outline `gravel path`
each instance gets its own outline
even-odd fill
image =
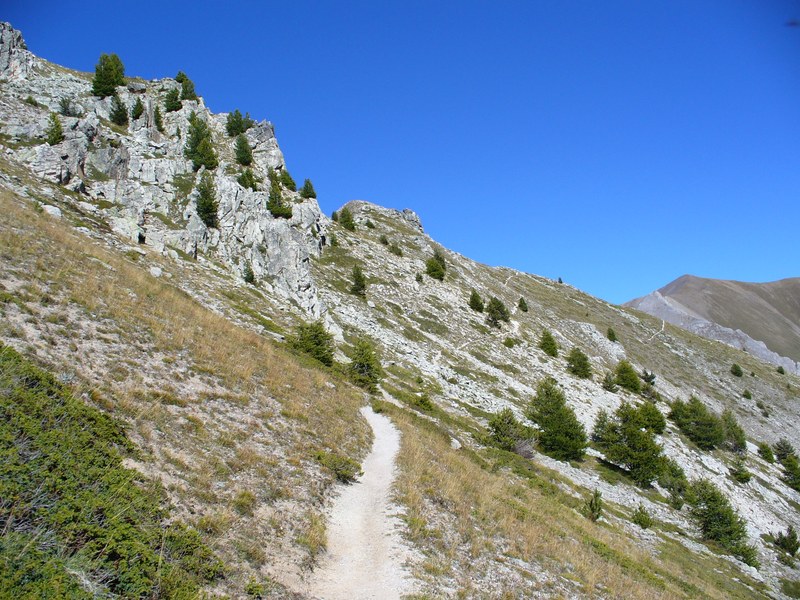
[[[313,596],[326,600],[399,599],[401,595],[413,592],[412,580],[403,565],[409,557],[409,551],[403,545],[397,529],[400,520],[395,515],[398,509],[391,501],[391,488],[395,475],[395,459],[400,447],[400,433],[387,417],[373,412],[371,408],[365,407],[360,410],[374,431],[374,442],[372,450],[362,465],[364,475],[354,484],[344,487],[340,496],[335,500],[328,524],[328,553],[309,580],[307,592]]]

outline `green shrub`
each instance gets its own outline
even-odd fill
[[[284,168],[280,170],[279,175],[279,180],[282,185],[291,191],[296,191],[296,184],[285,165]]]
[[[95,68],[95,74],[92,81],[92,95],[102,98],[110,96],[116,95],[116,87],[124,84],[124,66],[119,57],[115,54],[101,54],[98,62]]]
[[[363,474],[360,464],[349,457],[332,452],[322,451],[316,454],[315,458],[323,466],[333,472],[337,480],[343,483],[350,483],[354,481]]]
[[[218,166],[218,159],[215,151],[213,147],[211,132],[207,124],[193,112],[192,112],[189,118],[189,128],[187,138],[187,142],[184,151],[185,156],[192,161],[194,170],[197,171],[202,166],[212,170]]]
[[[103,590],[103,596],[133,598],[187,598],[199,596],[201,584],[215,580],[222,572],[222,564],[194,531],[169,518],[167,498],[159,484],[148,481],[140,472],[123,467],[123,458],[136,458],[134,446],[125,436],[122,426],[110,417],[78,400],[52,376],[32,365],[8,347],[0,346],[0,489],[0,523],[0,596],[7,598],[79,598],[92,597],[75,573],[77,565],[92,586]]]
[[[499,328],[502,321],[508,323],[510,320],[510,315],[508,310],[504,304],[497,297],[491,297],[486,306],[486,323],[492,327]]]
[[[365,296],[367,284],[362,268],[358,265],[354,265],[352,272],[352,276],[353,282],[349,290],[349,293],[360,296]]]
[[[518,444],[533,437],[531,429],[517,420],[513,412],[510,408],[506,408],[493,415],[488,422],[489,437],[493,444],[499,448],[512,452],[516,450]]]
[[[617,365],[615,369],[615,383],[624,389],[637,394],[641,391],[641,381],[639,375],[628,360],[621,360]]]
[[[114,95],[112,98],[109,118],[114,123],[121,126],[126,126],[129,120],[127,107],[122,103],[118,96]]]
[[[742,393],[743,398],[748,399],[748,400],[752,399],[752,394],[749,389],[744,389],[744,391]]]
[[[790,524],[785,532],[780,532],[773,534],[774,544],[775,546],[793,558],[800,549],[800,542],[794,527]]]
[[[30,95],[29,95],[25,98],[24,102],[29,105],[38,108],[40,107],[39,103]]]
[[[80,115],[79,111],[75,109],[70,98],[66,97],[62,97],[59,102],[59,112],[62,116],[71,117],[79,117]]]
[[[340,210],[338,214],[338,222],[346,229],[350,231],[355,231],[356,227],[351,211],[346,207]]]
[[[545,352],[548,356],[554,357],[558,357],[558,345],[550,330],[544,329],[541,335],[539,343],[539,348]]]
[[[796,452],[792,444],[785,438],[780,438],[774,445],[774,453],[779,462],[782,463],[790,456],[796,456]]]
[[[579,378],[591,378],[592,374],[592,368],[588,357],[579,347],[574,346],[567,357],[567,371]]]
[[[374,346],[369,340],[361,339],[356,341],[355,345],[351,353],[351,362],[348,366],[348,374],[352,382],[359,386],[364,388],[371,393],[377,391],[377,386],[381,379],[382,375],[382,370],[379,359]]]
[[[579,460],[583,457],[587,442],[586,432],[573,411],[567,404],[563,391],[559,388],[555,380],[548,377],[540,382],[537,387],[537,394],[531,401],[526,411],[526,416],[540,427],[538,439],[539,446],[544,453],[558,460]]]
[[[603,506],[602,493],[597,489],[595,489],[592,495],[584,504],[582,512],[587,518],[594,522],[598,521],[602,515]]]
[[[253,160],[252,150],[248,141],[244,134],[240,134],[236,137],[235,144],[235,158],[238,163],[243,166],[248,166],[252,164]]]
[[[139,119],[143,115],[144,111],[144,105],[140,97],[137,97],[135,102],[131,111],[131,118],[134,120]]]
[[[606,459],[625,468],[635,484],[641,487],[647,487],[661,475],[664,465],[664,460],[661,447],[656,443],[653,432],[646,427],[646,412],[625,402],[620,405],[611,419],[603,412],[599,415],[592,433],[592,438],[605,455]]]
[[[512,348],[519,344],[520,340],[516,338],[508,337],[506,337],[503,342],[503,345],[508,348]]]
[[[726,435],[725,428],[721,419],[709,411],[705,405],[696,397],[691,396],[688,402],[684,402],[678,399],[672,403],[669,418],[674,421],[681,431],[702,450],[711,450],[719,446],[724,442]]]
[[[471,309],[477,312],[482,313],[484,309],[484,303],[481,297],[475,289],[472,289],[468,304]]]
[[[160,133],[164,133],[164,127],[162,114],[159,106],[156,106],[154,110],[154,123],[157,129]]]
[[[232,506],[240,515],[252,515],[255,507],[257,503],[257,499],[254,493],[249,490],[242,490],[237,493],[232,502]]]
[[[746,452],[746,435],[736,419],[733,413],[730,409],[726,409],[721,416],[721,421],[725,434],[725,445],[728,450],[741,454]]]
[[[790,487],[796,491],[800,491],[800,463],[794,454],[789,454],[781,463],[784,469],[782,480]]]
[[[371,229],[375,229],[376,226],[375,225],[370,219],[368,219],[365,224],[367,228]]]
[[[243,280],[248,284],[252,285],[256,283],[255,275],[249,262],[246,262],[243,271]]]
[[[752,477],[752,473],[746,469],[744,458],[739,455],[734,462],[733,466],[729,471],[732,478],[739,483],[744,484],[750,481]]]
[[[383,245],[387,246],[389,245],[389,241],[388,237],[384,234],[379,235],[379,242]]]
[[[397,243],[394,242],[390,244],[389,248],[389,252],[394,255],[401,257],[403,256],[403,252],[402,250]]]
[[[258,582],[255,578],[251,576],[244,588],[245,594],[255,600],[264,600],[268,591],[268,587],[264,584]]]
[[[432,278],[441,281],[444,279],[446,270],[446,261],[442,252],[439,248],[435,248],[433,256],[426,261],[426,274]]]
[[[243,117],[239,109],[235,109],[233,112],[228,114],[226,121],[226,132],[229,137],[236,137],[244,133],[253,126],[254,122],[250,117],[249,112]]]
[[[179,111],[182,107],[182,103],[179,97],[179,93],[177,89],[172,89],[166,93],[164,106],[166,112],[172,112]]]
[[[706,479],[701,479],[691,483],[686,497],[691,506],[690,514],[699,528],[704,539],[715,541],[751,566],[757,566],[757,562],[754,548],[745,544],[746,540],[746,527],[744,521],[733,508],[725,496],[713,483]]]
[[[783,366],[778,366],[776,370],[778,374],[784,375],[785,374],[785,370]]]
[[[608,370],[605,375],[601,384],[603,388],[607,391],[612,392],[616,392],[618,389],[615,376]]]
[[[313,322],[300,324],[296,329],[294,335],[288,337],[287,342],[292,349],[308,354],[326,366],[333,366],[334,352],[333,336],[326,330],[322,321],[318,320]]]
[[[423,283],[424,280],[422,274],[418,272],[415,276],[415,281],[420,284]]]
[[[239,176],[236,181],[244,188],[248,188],[253,191],[257,191],[258,186],[258,182],[253,172],[250,168],[246,168]]]
[[[216,198],[216,190],[213,179],[210,172],[204,172],[198,185],[197,212],[198,216],[205,225],[210,228],[214,228],[218,226],[218,202]]]
[[[637,508],[634,512],[632,516],[632,522],[639,526],[643,529],[647,529],[653,525],[653,518],[644,506],[644,505],[640,503]]]
[[[607,339],[608,339],[612,342],[617,342],[618,340],[617,336],[613,328],[612,327],[608,327],[607,332]]]
[[[267,205],[267,208],[275,218],[283,218],[287,219],[291,218],[293,213],[291,205],[285,202],[283,198],[279,183],[272,179]]]
[[[49,118],[50,123],[46,132],[46,140],[49,145],[56,145],[64,140],[64,135],[62,126],[59,118],[57,114],[51,111]]]
[[[305,199],[317,198],[317,196],[311,180],[306,178],[300,191],[300,196]]]
[[[181,100],[186,100],[190,101],[197,100],[197,95],[195,91],[195,86],[192,80],[190,80],[186,74],[181,71],[179,71],[175,78],[181,85]]]
[[[528,306],[526,301],[524,297],[520,297],[518,304],[518,309],[522,312],[528,312]]]
[[[758,442],[758,453],[761,458],[772,465],[775,461],[775,457],[771,448],[768,443],[764,442]]]
[[[684,496],[686,495],[689,485],[685,473],[678,463],[672,459],[664,457],[662,461],[662,465],[661,472],[657,478],[659,485],[670,492],[669,502],[671,506],[677,510],[681,509],[684,503]]]
[[[743,375],[743,371],[741,367],[737,364],[735,363],[731,366],[730,373],[737,377],[742,377]]]

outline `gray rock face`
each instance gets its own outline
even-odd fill
[[[0,74],[7,82],[0,97],[0,132],[20,145],[11,156],[39,177],[86,195],[80,203],[98,207],[95,213],[105,217],[112,230],[127,241],[149,245],[168,255],[178,250],[201,259],[208,254],[240,277],[249,263],[262,287],[299,306],[312,317],[319,317],[323,310],[309,269],[311,257],[318,256],[326,238],[327,221],[315,200],[304,200],[297,194],[284,189],[284,198],[294,209],[290,220],[273,217],[266,207],[268,193],[241,188],[236,180],[239,168],[233,157],[233,141],[225,132],[226,115],[211,114],[201,99],[183,102],[180,110],[162,114],[164,133],[157,131],[154,115],[155,107],[163,103],[163,94],[180,86],[175,80],[131,81],[116,90],[121,102],[130,108],[138,98],[145,106],[144,114],[124,128],[110,125],[111,99],[92,97],[90,77],[81,77],[35,57],[25,49],[21,34],[5,22],[0,25]],[[220,162],[214,174],[219,210],[219,229],[208,229],[197,216],[195,188],[201,173],[195,174],[184,153],[192,113],[208,123]],[[253,151],[253,173],[264,183],[269,169],[282,169],[285,162],[270,122],[257,123],[245,133]],[[61,99],[68,98],[81,117],[60,117],[65,135],[64,141],[52,147],[44,142],[51,111],[58,112]],[[23,102],[29,95],[37,101],[38,107]]]

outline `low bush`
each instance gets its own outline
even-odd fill
[[[532,430],[520,422],[515,416],[513,412],[510,408],[506,408],[493,415],[488,422],[489,438],[494,445],[501,449],[512,452],[516,450],[519,443],[532,438],[533,434]]]
[[[554,357],[558,357],[558,345],[550,330],[544,329],[541,335],[539,343],[539,348],[545,352],[548,356]]]
[[[332,452],[320,451],[315,456],[316,460],[323,466],[333,472],[337,480],[343,483],[350,483],[354,481],[363,474],[360,464],[349,457]]]
[[[297,351],[302,352],[311,356],[326,366],[332,366],[334,358],[334,350],[333,337],[325,328],[324,323],[320,320],[308,323],[304,323],[297,326],[294,334],[288,337],[287,340],[289,347]]]
[[[653,518],[644,506],[643,504],[639,504],[637,508],[634,512],[631,519],[633,523],[634,523],[643,529],[647,529],[652,526],[653,522]]]

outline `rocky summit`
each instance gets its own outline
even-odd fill
[[[128,76],[103,98],[93,88],[97,74],[75,72],[33,55],[10,24],[0,24],[0,385],[4,391],[0,422],[0,587],[31,598],[59,588],[74,597],[360,598],[358,582],[386,576],[385,597],[476,598],[798,598],[795,531],[800,525],[800,468],[797,460],[799,379],[795,370],[778,368],[751,351],[709,340],[634,309],[609,304],[560,281],[479,263],[436,244],[415,211],[351,200],[329,218],[321,212],[310,182],[298,192],[270,123],[210,112],[185,75],[148,81]],[[369,510],[383,515],[377,532],[393,542],[373,547],[337,515],[367,516]],[[337,557],[341,529],[372,567]],[[342,506],[342,488],[363,477],[365,500]],[[380,496],[368,496],[372,481],[380,481]]]

